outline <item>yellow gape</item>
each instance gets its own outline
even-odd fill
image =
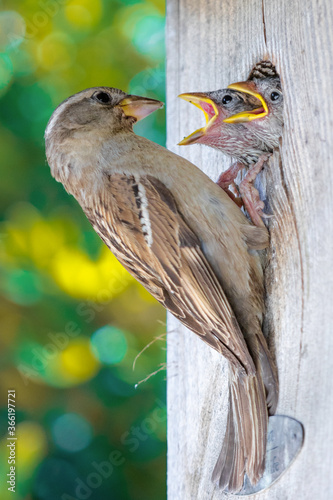
[[[266,103],[262,96],[258,93],[253,91],[249,87],[249,82],[239,82],[229,85],[228,88],[231,89],[236,90],[252,95],[258,99],[262,104],[264,110],[262,113],[262,108],[257,108],[251,111],[246,111],[238,113],[230,117],[223,120],[226,123],[239,123],[246,122],[254,120],[265,117],[268,113],[268,108]]]
[[[218,116],[219,112],[217,105],[211,99],[207,98],[204,94],[196,93],[185,93],[177,96],[191,103],[203,111],[206,120],[206,124],[203,128],[198,129],[178,143],[178,145],[186,145],[191,144],[192,140],[204,135],[209,127],[214,123]],[[201,103],[208,103],[212,107],[215,114],[209,119],[209,115],[202,106]]]

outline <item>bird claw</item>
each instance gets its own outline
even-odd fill
[[[243,205],[242,197],[239,194],[238,188],[234,182],[239,172],[245,166],[241,163],[237,162],[232,165],[226,171],[222,172],[218,179],[216,183],[220,186],[237,205],[241,208]]]
[[[235,183],[235,180],[239,172],[245,166],[239,162],[235,163],[219,176],[217,183],[240,208],[243,206],[247,211],[253,223],[257,226],[264,226],[263,219],[268,219],[272,217],[272,215],[265,214],[263,211],[265,205],[263,201],[261,201],[257,189],[253,186],[253,182],[265,163],[271,154],[266,154],[261,156],[258,162],[250,168],[238,188]]]
[[[274,217],[274,215],[270,214],[266,214],[263,210],[265,206],[265,203],[259,198],[259,194],[257,190],[257,189],[252,186],[251,185],[252,188],[251,193],[253,196],[249,204],[253,204],[254,209],[260,217],[266,219],[270,219]],[[249,202],[247,199],[244,203],[246,209]]]
[[[244,179],[241,183],[239,187],[243,202],[245,208],[249,214],[251,219],[256,226],[265,226],[261,218],[266,218],[266,214],[263,211],[265,204],[260,198],[259,193],[255,187],[251,183]]]
[[[230,185],[234,184],[234,182],[240,170],[244,168],[243,164],[239,162],[235,162],[237,163],[232,164],[226,171],[222,172],[217,181],[217,183],[221,188],[225,190],[229,188]]]
[[[253,186],[253,182],[258,174],[262,169],[264,164],[269,158],[270,154],[263,154],[260,158],[256,164],[250,167],[246,175],[243,180],[240,184],[239,189],[241,195],[246,209],[253,223],[258,226],[264,226],[262,218],[270,218],[271,216],[264,213],[263,210],[265,205],[263,201],[261,201],[258,190]]]
[[[263,218],[267,219],[271,219],[275,216],[272,214],[267,214],[263,212],[259,215]]]

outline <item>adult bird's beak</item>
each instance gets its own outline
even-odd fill
[[[240,82],[234,83],[228,86],[228,88],[246,93],[254,96],[262,103],[262,107],[256,108],[251,111],[246,111],[238,113],[223,120],[226,123],[241,123],[250,121],[262,118],[268,114],[268,108],[266,102],[261,95],[255,91],[255,86],[253,82]]]
[[[130,95],[126,97],[118,104],[122,109],[126,116],[135,118],[138,121],[144,118],[156,110],[161,108],[165,104],[162,102],[157,100],[139,96],[134,95]]]
[[[218,108],[215,102],[208,97],[205,93],[201,93],[184,93],[179,95],[178,97],[190,102],[197,107],[202,110],[205,116],[206,122],[205,126],[197,130],[188,136],[178,143],[178,145],[188,145],[193,143],[206,134],[208,130],[217,118],[219,114]]]

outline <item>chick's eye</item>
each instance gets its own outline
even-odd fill
[[[276,91],[273,91],[270,95],[270,97],[271,101],[275,101],[279,100],[281,96],[280,92]]]
[[[232,97],[229,95],[225,95],[222,99],[222,104],[224,105],[232,101]]]
[[[105,92],[95,92],[97,93],[93,94],[93,98],[97,101],[104,104],[107,104],[111,102],[111,98],[109,94]]]

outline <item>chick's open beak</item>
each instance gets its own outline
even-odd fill
[[[133,117],[138,121],[144,118],[156,110],[163,107],[163,102],[157,100],[139,96],[134,95],[130,95],[126,97],[118,104],[122,109],[126,116]]]
[[[266,102],[261,95],[255,91],[255,87],[253,82],[248,82],[239,82],[229,85],[228,88],[252,95],[258,99],[262,103],[262,107],[256,108],[251,111],[246,111],[238,113],[223,120],[226,123],[240,123],[247,122],[261,118],[262,118],[268,114],[268,108]]]
[[[178,97],[190,102],[197,107],[202,110],[205,116],[206,122],[205,126],[197,130],[188,136],[178,143],[178,145],[187,145],[191,144],[195,142],[207,133],[207,131],[217,118],[219,114],[218,108],[215,102],[209,98],[208,98],[206,94],[197,92],[199,93],[184,93],[179,95]]]

